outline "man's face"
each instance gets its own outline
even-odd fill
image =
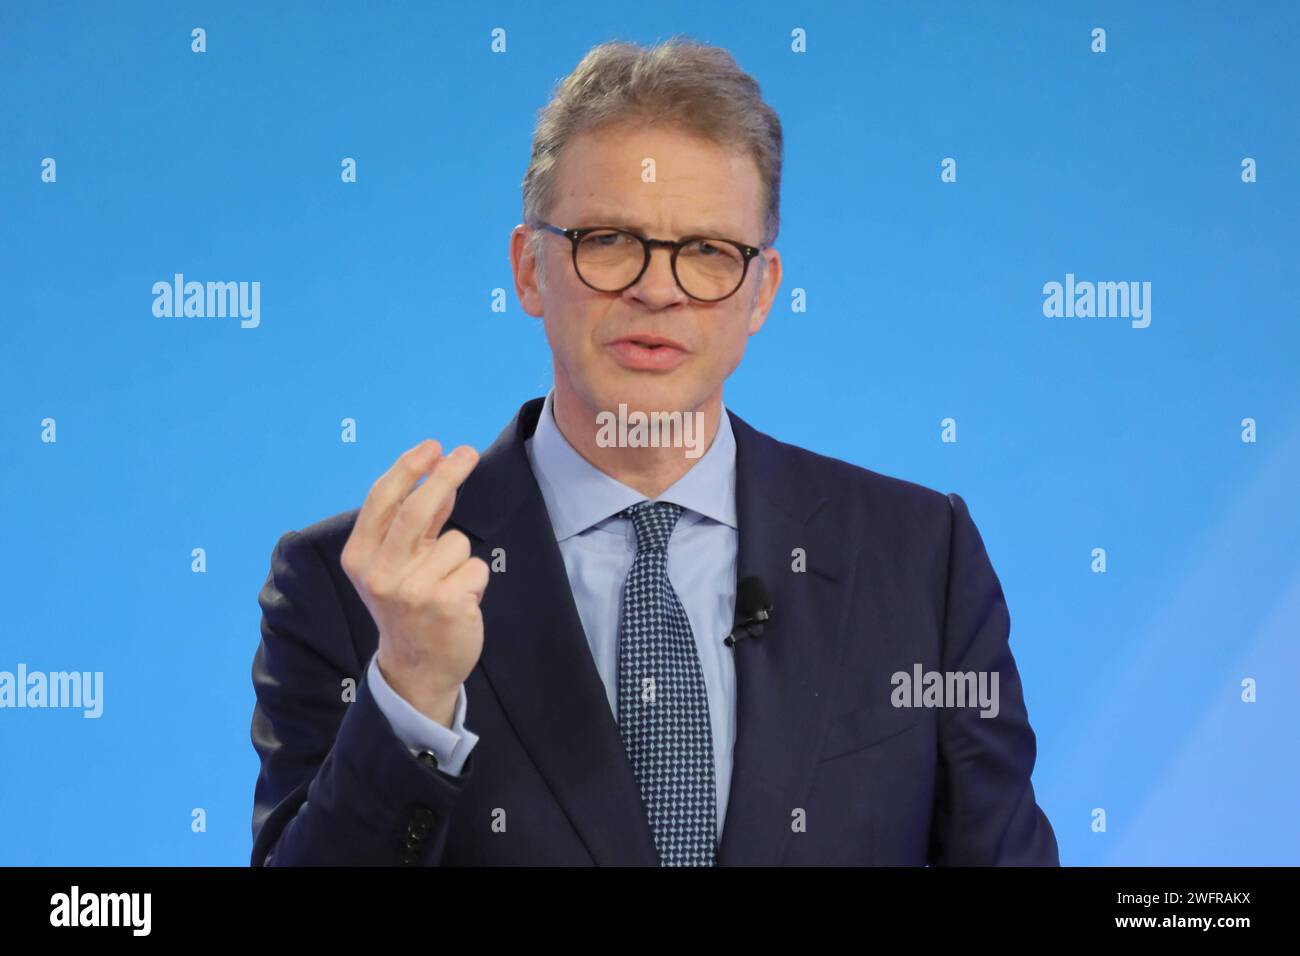
[[[596,292],[578,279],[573,264],[570,240],[549,232],[542,241],[546,282],[539,288],[525,227],[518,227],[511,241],[517,291],[528,314],[542,317],[553,356],[557,395],[593,414],[617,410],[620,402],[640,411],[696,411],[720,397],[723,382],[740,363],[747,339],[762,326],[780,281],[780,258],[770,249],[751,262],[743,284],[733,296],[715,303],[691,299],[675,282],[670,265],[670,249],[655,249],[643,277],[621,293]],[[621,126],[579,134],[566,145],[558,165],[556,199],[546,221],[559,227],[618,226],[651,238],[676,240],[694,234],[758,245],[762,237],[763,193],[756,165],[748,155],[727,151],[678,129]],[[669,343],[650,350],[635,343],[642,336]],[[642,181],[647,159],[654,160],[654,182]]]

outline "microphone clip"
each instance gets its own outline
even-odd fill
[[[734,647],[741,639],[761,637],[764,631],[764,623],[770,619],[770,607],[757,609],[742,621],[737,623],[731,632],[724,640],[724,644],[729,647]]]

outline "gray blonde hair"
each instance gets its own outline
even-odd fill
[[[779,204],[783,146],[782,127],[775,111],[763,100],[758,82],[741,69],[728,51],[679,35],[648,49],[628,41],[611,41],[595,46],[557,86],[550,102],[539,111],[530,163],[523,180],[523,214],[525,224],[546,218],[554,199],[556,168],[564,145],[577,134],[626,122],[668,125],[696,135],[723,148],[746,152],[754,159],[765,195],[764,232],[759,244],[766,246],[775,241],[779,228]],[[545,234],[535,229],[530,235],[539,270],[539,280],[544,281],[540,243]]]

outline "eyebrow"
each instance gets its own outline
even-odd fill
[[[642,226],[625,219],[622,214],[597,212],[576,218],[590,226],[605,226],[621,228],[638,234],[644,237],[648,231]],[[731,229],[708,224],[681,234],[685,236],[696,236],[722,238],[734,238]]]

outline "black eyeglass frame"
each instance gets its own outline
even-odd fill
[[[671,250],[670,261],[671,270],[678,287],[690,298],[703,302],[718,302],[726,300],[738,292],[746,280],[750,262],[769,246],[752,246],[738,241],[715,236],[699,235],[688,236],[676,241],[672,240],[647,238],[629,230],[612,226],[598,226],[578,228],[562,228],[539,220],[530,224],[534,228],[540,228],[570,239],[572,246],[572,259],[575,273],[583,284],[598,292],[620,293],[638,283],[648,268],[653,248],[665,248]],[[686,289],[677,273],[677,260],[679,252],[687,245],[701,239],[728,244],[738,249],[743,257],[742,274],[735,288],[726,295],[711,299],[695,296]],[[643,250],[643,265],[632,280],[619,289],[601,289],[594,286],[584,278],[577,264],[578,247],[582,238],[591,233],[602,231],[615,232],[633,237],[641,243]]]

